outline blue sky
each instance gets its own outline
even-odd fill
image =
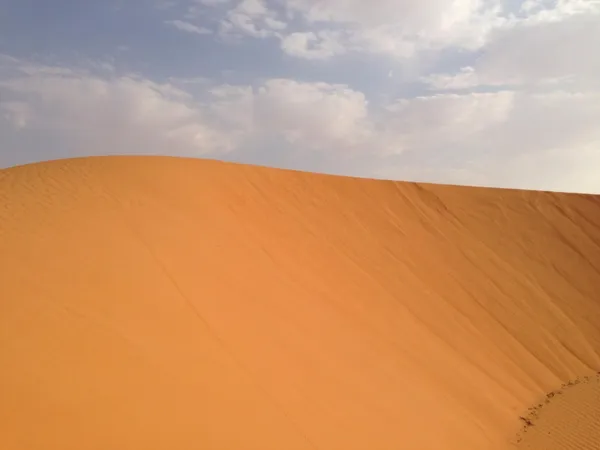
[[[0,167],[65,157],[105,154],[157,154],[201,157],[356,176],[518,188],[600,193],[600,32],[600,2],[596,0],[373,0],[109,0],[101,2],[78,0],[0,0]]]

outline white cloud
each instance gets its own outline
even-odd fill
[[[235,35],[238,34],[245,35],[257,38],[280,37],[280,31],[286,28],[287,24],[278,19],[277,14],[273,10],[269,8],[264,0],[243,0],[228,11],[226,17],[221,23],[221,32],[226,35],[231,34]]]
[[[515,92],[507,91],[495,93],[472,93],[464,95],[448,94],[443,94],[398,101],[387,108],[390,114],[387,118],[387,126],[388,132],[393,134],[404,149],[408,149],[412,151],[429,151],[455,145],[462,146],[474,143],[478,145],[486,140],[484,134],[499,124],[505,123],[513,112]],[[455,150],[460,152],[460,147]]]
[[[203,35],[208,34],[212,34],[211,30],[207,28],[198,26],[186,21],[178,20],[169,20],[165,22],[165,23],[178,29],[182,31],[190,33]]]
[[[43,66],[12,59],[3,64],[12,66],[13,75],[0,80],[0,88],[10,94],[11,100],[0,103],[0,117],[13,124],[15,128],[40,131],[61,137],[71,147],[90,154],[105,153],[170,153],[190,155],[222,154],[237,149],[250,142],[259,140],[266,141],[282,138],[291,144],[302,146],[307,150],[316,149],[330,151],[358,145],[368,137],[369,127],[367,103],[364,95],[345,86],[322,83],[306,83],[283,79],[270,79],[256,86],[220,85],[208,79],[172,79],[172,83],[161,84],[135,76],[107,76],[80,69]],[[201,94],[195,97],[187,91],[188,87],[201,88]]]
[[[326,151],[336,149],[340,150],[361,145],[372,137],[367,101],[363,93],[355,91],[343,85],[335,85],[324,83],[306,83],[285,79],[271,79],[258,88],[254,102],[256,120],[265,131],[272,127],[279,133],[283,134],[289,142]]]
[[[372,137],[372,124],[369,117],[368,105],[364,95],[343,85],[334,85],[326,83],[305,83],[288,79],[269,79],[257,86],[218,85],[210,90],[212,97],[209,108],[215,118],[221,123],[227,124],[228,129],[244,134],[246,141],[251,140],[267,142],[283,138],[289,145],[298,146],[306,151],[319,150],[326,152],[346,151],[369,142]]]
[[[419,50],[438,49],[449,47],[476,49],[482,46],[493,29],[502,25],[508,20],[502,16],[501,2],[497,0],[439,0],[427,3],[405,0],[380,0],[372,2],[366,2],[358,0],[293,0],[284,2],[288,10],[303,17],[310,32],[314,26],[320,29],[343,30],[343,45],[349,50],[383,54],[400,57],[409,57]]]
[[[106,78],[82,70],[37,66],[20,62],[17,67],[19,74],[0,81],[0,87],[15,100],[0,104],[0,110],[17,127],[58,136],[69,147],[88,154],[119,153],[162,153],[169,152],[192,155],[225,152],[231,150],[233,143],[226,133],[213,126],[189,94],[169,84],[158,84],[146,79],[130,76]]]
[[[0,106],[0,110],[4,119],[13,125],[17,129],[22,129],[26,127],[30,121],[32,113],[30,106],[27,103],[19,101],[11,101],[7,102],[3,102]]]
[[[552,90],[558,88],[565,88],[581,90],[595,90],[600,88],[600,54],[597,50],[600,46],[600,15],[580,15],[569,17],[559,22],[542,22],[534,24],[522,24],[496,32],[474,65],[464,67],[457,73],[430,74],[421,78],[432,88],[445,90],[466,89],[483,86],[511,86],[522,89]]]
[[[344,53],[346,49],[340,42],[339,33],[323,31],[325,32],[299,32],[291,33],[281,40],[281,47],[288,55],[306,59],[326,59],[338,54]]]
[[[282,30],[286,29],[288,25],[285,22],[268,16],[264,18],[265,24],[269,29],[276,30]]]
[[[477,86],[481,83],[474,68],[470,66],[462,67],[459,72],[454,74],[431,74],[421,77],[422,81],[428,84],[431,89],[440,90],[458,90],[470,88]],[[495,83],[487,83],[492,85]]]
[[[593,192],[600,192],[600,178],[593,176],[600,168],[600,94],[559,92],[537,94],[524,92],[505,91],[485,94],[446,94],[404,101],[392,106],[387,128],[394,131],[394,140],[406,152],[404,156],[415,163],[376,168],[376,174],[383,177],[416,179],[429,181],[525,188]]]
[[[524,23],[532,23],[555,22],[561,21],[572,16],[579,15],[594,14],[600,12],[600,3],[596,0],[524,0],[519,11],[525,15]]]
[[[226,129],[244,139],[248,140],[252,135],[257,133],[257,126],[255,122],[254,107],[254,92],[252,86],[217,85],[210,88],[211,99],[208,103],[208,108],[212,116],[216,118]]]
[[[236,11],[246,14],[252,17],[258,17],[262,16],[267,15],[269,11],[264,1],[265,0],[241,0],[243,1],[236,6]]]
[[[22,135],[33,132],[52,137],[63,147],[73,149],[79,154],[133,153],[221,156],[232,151],[242,159],[245,151],[258,148],[278,152],[280,164],[291,151],[305,161],[304,168],[339,172],[340,168],[359,175],[532,188],[600,192],[600,127],[600,91],[534,91],[509,89],[486,93],[435,94],[398,100],[383,106],[370,104],[365,94],[346,85],[273,78],[251,85],[223,85],[208,79],[173,79],[171,83],[158,83],[140,77],[124,76],[66,67],[48,67],[9,58],[0,58],[0,85],[3,95],[0,111],[2,152],[27,151],[10,147],[10,135],[5,133],[6,124],[12,124],[13,132]],[[310,161],[323,161],[314,155],[327,155],[328,166],[311,165]],[[353,166],[355,158],[370,163]],[[194,96],[187,88],[199,89]]]
[[[487,47],[484,53],[475,66],[482,83],[497,83],[506,82],[518,84],[531,84],[549,80],[572,78],[579,84],[600,86],[600,54],[597,50],[600,46],[600,15],[580,15],[571,17],[559,22],[545,23],[533,26],[523,25],[497,34]]]
[[[291,56],[308,59],[325,59],[350,52],[369,53],[404,59],[412,58],[424,51],[438,51],[449,49],[476,51],[484,48],[497,33],[507,30],[509,35],[514,28],[564,22],[575,17],[594,15],[600,11],[600,3],[596,0],[527,0],[520,4],[504,0],[437,0],[427,3],[410,0],[377,0],[370,2],[359,0],[242,0],[231,3],[221,21],[221,32],[226,35],[236,34],[258,38],[275,38],[281,40],[281,49]]]

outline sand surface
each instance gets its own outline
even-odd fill
[[[552,448],[530,430],[516,442],[529,409],[569,380],[595,376],[600,367],[600,197],[403,183],[346,178],[187,159],[152,157],[99,157],[36,164],[0,170],[0,447],[4,450],[285,450],[510,449],[598,448],[596,438]],[[560,422],[580,407],[597,411],[584,394],[566,397],[539,414],[540,428],[562,435],[574,422]]]
[[[572,380],[562,385],[560,389],[548,393],[544,399],[529,409],[528,415],[520,416],[523,423],[523,430],[517,435],[516,440],[522,450],[551,450],[600,449],[600,373],[595,376],[586,376]]]

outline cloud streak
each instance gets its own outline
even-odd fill
[[[168,20],[164,23],[184,32],[202,35],[213,33],[210,29],[203,27],[197,26],[191,23],[185,21],[179,20]]]

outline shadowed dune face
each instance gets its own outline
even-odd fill
[[[197,160],[151,157],[106,157],[56,161],[0,171],[0,447],[7,450],[194,449],[286,450],[497,449],[510,448],[522,424],[518,417],[566,381],[600,371],[600,197],[427,185],[335,177]]]

